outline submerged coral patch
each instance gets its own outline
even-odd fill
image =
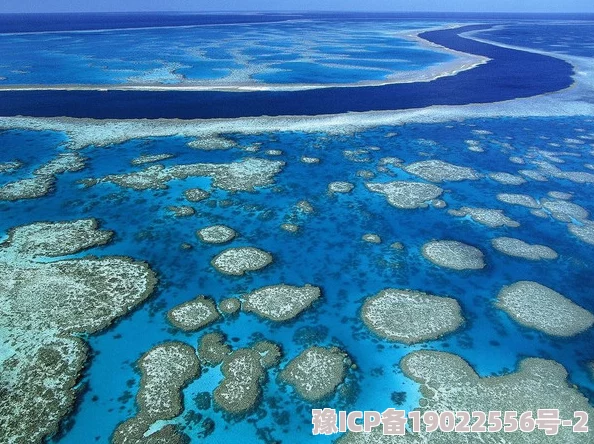
[[[130,442],[137,442],[143,438],[155,421],[172,419],[180,414],[183,410],[183,404],[181,389],[191,381],[200,376],[200,364],[194,349],[188,345],[180,342],[168,342],[154,347],[141,357],[138,363],[141,374],[141,385],[136,397],[138,411],[136,415],[118,426],[112,437],[112,441],[116,444],[124,444]]]
[[[86,359],[86,345],[78,336],[93,333],[105,328],[148,297],[156,285],[155,275],[146,264],[119,257],[87,258],[72,260],[60,260],[48,263],[35,261],[35,257],[54,257],[75,252],[109,241],[112,232],[97,230],[94,219],[59,223],[40,223],[16,228],[10,231],[10,238],[0,247],[0,303],[3,313],[0,319],[0,341],[5,352],[0,357],[3,367],[3,384],[6,396],[0,404],[0,442],[36,442],[57,432],[60,421],[72,408],[75,398],[75,385]]]
[[[409,173],[420,177],[426,180],[433,182],[459,181],[466,180],[478,180],[481,176],[475,171],[472,168],[455,165],[441,160],[427,160],[413,163],[402,168]]]
[[[176,217],[186,217],[194,215],[196,213],[195,209],[189,206],[168,206],[167,209],[169,211]]]
[[[333,182],[328,185],[328,192],[332,194],[335,193],[347,193],[351,192],[354,188],[354,186],[352,183],[340,181],[336,181],[338,182]]]
[[[475,270],[485,268],[484,256],[482,252],[477,248],[458,241],[448,240],[438,240],[436,241],[431,241],[423,245],[422,249],[422,253],[425,258],[436,265],[457,270],[464,270],[468,269]]]
[[[509,173],[503,172],[498,172],[496,173],[490,173],[489,176],[492,179],[502,184],[507,185],[520,185],[526,183],[526,180],[520,176],[517,176]]]
[[[418,291],[393,289],[386,289],[374,296],[367,298],[361,310],[361,317],[366,326],[377,335],[388,340],[412,344],[438,338],[459,328],[464,322],[459,304],[451,298],[437,296]]]
[[[369,243],[378,244],[382,242],[381,238],[379,235],[371,233],[368,233],[362,236],[362,240]]]
[[[587,219],[589,214],[587,210],[576,204],[563,200],[543,200],[542,206],[546,211],[550,213],[553,218],[562,222],[571,222],[574,220],[578,220],[578,221]]]
[[[577,225],[572,223],[568,225],[569,232],[582,241],[589,244],[594,245],[594,222],[590,221],[584,221],[581,225]]]
[[[239,276],[251,271],[255,271],[263,268],[272,263],[273,259],[271,254],[263,250],[253,247],[236,247],[227,249],[215,256],[211,262],[212,266],[218,271],[224,274]]]
[[[219,307],[219,311],[225,315],[232,315],[237,313],[241,308],[241,301],[236,298],[227,298],[221,301],[220,300],[218,307]]]
[[[197,231],[197,235],[202,242],[216,244],[221,244],[229,242],[235,238],[237,234],[233,229],[224,225],[213,225],[202,229]]]
[[[554,250],[547,246],[535,244],[529,244],[519,239],[507,237],[500,237],[492,240],[492,244],[495,249],[505,254],[526,259],[533,260],[549,259],[550,260],[556,259],[558,255]]]
[[[231,347],[225,343],[225,337],[219,331],[214,333],[209,333],[202,336],[198,345],[198,355],[202,363],[206,365],[213,366],[221,364],[227,355],[231,354]]]
[[[88,179],[81,181],[84,185],[91,186],[105,182],[113,183],[119,186],[136,190],[157,189],[166,189],[169,181],[185,179],[189,177],[212,177],[214,187],[229,191],[254,191],[256,187],[260,187],[271,184],[276,176],[284,166],[284,162],[253,158],[246,158],[237,162],[226,164],[215,164],[201,163],[170,166],[156,165],[150,166],[142,170],[128,173],[108,175],[102,178]]]
[[[522,194],[499,193],[496,197],[499,201],[510,204],[515,205],[523,206],[529,208],[536,209],[540,208],[539,202],[531,196]]]
[[[171,309],[167,314],[168,321],[175,326],[185,331],[195,331],[201,329],[215,321],[219,318],[219,314],[212,299],[204,296],[200,296],[190,301],[186,302]]]
[[[206,150],[224,150],[232,148],[238,145],[232,140],[221,137],[216,135],[211,136],[205,137],[188,142],[188,146],[195,149]]]
[[[243,414],[253,409],[261,395],[261,381],[265,374],[260,362],[260,356],[256,351],[248,349],[241,349],[234,352],[225,358],[221,368],[224,378],[223,380],[213,392],[214,399],[217,405],[228,412],[236,414]]]
[[[0,162],[0,173],[10,173],[15,171],[22,167],[22,163],[19,161],[10,161],[6,162]]]
[[[594,315],[559,293],[539,283],[530,281],[519,281],[502,289],[497,298],[496,306],[505,311],[515,320],[524,326],[536,329],[550,335],[567,337],[576,335],[590,328],[594,323]]]
[[[448,213],[453,216],[460,217],[469,216],[473,221],[484,225],[491,228],[495,228],[504,226],[511,227],[519,227],[520,223],[506,216],[503,212],[503,210],[495,209],[479,208],[463,207],[458,210],[449,210]]]
[[[330,396],[334,393],[337,387],[344,382],[347,370],[352,363],[348,355],[342,350],[336,347],[325,348],[323,347],[313,346],[305,350],[292,360],[286,366],[279,375],[280,380],[292,386],[301,397],[308,401],[312,402],[320,400]]]
[[[168,159],[174,157],[174,155],[172,154],[163,153],[163,154],[146,155],[142,155],[132,160],[131,163],[133,165],[142,165],[148,163],[152,163]]]
[[[5,249],[15,254],[30,257],[42,256],[51,257],[64,256],[74,254],[89,248],[107,244],[112,239],[114,232],[107,230],[99,230],[97,219],[80,219],[80,220],[56,222],[39,222],[14,228],[9,231],[7,240],[0,245],[0,249]]]
[[[396,181],[387,183],[367,183],[366,186],[370,191],[385,195],[389,203],[393,206],[400,209],[407,209],[424,208],[428,206],[428,202],[439,197],[444,192],[441,188],[435,185],[416,182]]]
[[[245,295],[244,294],[242,308],[245,312],[253,312],[260,316],[273,321],[286,321],[294,318],[316,301],[321,296],[321,292],[320,288],[310,285],[300,287],[283,284],[279,284],[261,288]]]
[[[209,197],[210,193],[202,189],[198,188],[193,188],[184,191],[184,196],[188,201],[193,202],[198,202],[203,200]]]
[[[466,361],[454,354],[438,351],[419,350],[406,355],[399,363],[404,375],[420,384],[421,400],[419,410],[421,417],[428,411],[442,412],[477,411],[511,411],[532,412],[532,418],[536,417],[537,410],[549,406],[559,410],[560,420],[570,420],[575,424],[574,412],[583,411],[590,415],[594,414],[594,410],[578,389],[567,382],[567,372],[562,365],[554,361],[536,358],[526,358],[521,361],[517,371],[500,376],[480,377]],[[407,432],[405,436],[385,434],[380,426],[373,429],[371,433],[348,433],[338,441],[342,444],[364,444],[421,443],[462,444],[512,442],[543,443],[551,440],[551,436],[545,434],[545,430],[538,427],[528,433],[518,430],[511,432],[503,428],[497,432],[482,433],[470,431],[465,433],[435,431]],[[590,433],[574,433],[571,427],[560,427],[554,441],[584,444],[591,442]]]

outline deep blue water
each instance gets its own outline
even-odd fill
[[[490,40],[508,44],[516,44],[520,41],[522,46],[546,51],[585,57],[594,57],[594,22],[590,20],[585,22],[557,22],[549,23],[545,22],[535,23],[530,26],[523,24],[509,24],[502,28],[479,34]]]
[[[226,135],[244,146],[261,142],[260,158],[267,149],[281,149],[287,165],[274,184],[253,193],[229,193],[214,189],[210,202],[229,198],[234,203],[228,208],[198,202],[196,216],[177,219],[167,213],[165,206],[184,204],[183,190],[196,186],[209,187],[209,180],[200,178],[171,182],[168,190],[139,192],[104,183],[87,189],[77,184],[79,179],[139,169],[128,164],[140,154],[174,153],[177,157],[161,162],[166,165],[196,162],[226,162],[252,155],[238,149],[210,152],[188,149],[184,137],[148,138],[102,148],[89,147],[80,153],[89,158],[86,170],[59,176],[55,193],[42,199],[0,204],[0,234],[16,225],[42,220],[66,220],[84,217],[98,217],[103,227],[117,232],[115,243],[88,251],[100,255],[125,255],[148,261],[159,274],[160,284],[155,297],[108,330],[88,339],[94,353],[83,380],[85,388],[76,413],[56,443],[105,442],[118,423],[135,412],[134,397],[140,380],[132,364],[153,345],[174,338],[194,345],[204,332],[222,330],[236,348],[247,346],[260,336],[279,342],[285,353],[281,368],[308,345],[307,335],[318,345],[338,345],[346,350],[360,369],[349,376],[350,397],[338,396],[315,407],[382,410],[394,405],[393,392],[407,393],[400,407],[408,410],[418,405],[418,385],[405,378],[395,364],[408,352],[421,348],[450,351],[463,357],[483,376],[511,371],[523,356],[539,356],[557,360],[569,370],[569,380],[594,400],[594,383],[587,375],[583,362],[594,358],[594,330],[570,339],[552,338],[520,326],[491,305],[502,286],[523,279],[535,280],[560,292],[593,312],[594,298],[590,283],[593,270],[591,247],[568,234],[565,224],[532,216],[526,208],[504,204],[494,199],[498,192],[521,192],[541,199],[550,190],[575,192],[574,202],[594,213],[593,188],[564,180],[532,181],[518,187],[502,185],[490,179],[444,184],[449,209],[465,205],[498,208],[521,223],[521,227],[491,229],[433,208],[405,211],[390,207],[383,196],[368,192],[356,172],[361,169],[376,170],[380,157],[397,156],[408,162],[436,158],[472,167],[482,173],[533,168],[510,163],[509,155],[522,156],[535,147],[551,150],[551,144],[581,137],[583,142],[592,143],[594,123],[591,118],[525,119],[480,119],[448,124],[409,124],[399,127],[382,127],[348,136],[292,132],[264,133],[256,136]],[[357,317],[363,298],[388,287],[411,288],[457,298],[468,321],[462,329],[444,338],[415,346],[395,345],[372,336]],[[198,333],[184,334],[170,327],[165,318],[166,310],[201,293],[218,300],[279,281],[297,285],[310,283],[323,287],[323,300],[292,323],[278,325],[260,321],[253,315],[241,314],[237,320],[219,323]],[[216,422],[215,431],[205,442],[232,442],[240,435],[245,443],[260,442],[263,434],[286,443],[307,442],[310,437],[310,406],[277,381],[275,368],[264,387],[262,407],[248,418],[230,423],[212,408],[198,412]],[[225,247],[201,245],[194,234],[198,228],[215,223],[226,223],[242,234],[233,245],[254,245],[270,251],[276,259],[272,266],[243,278],[224,277],[213,270],[208,261]],[[423,243],[435,238],[455,239],[478,246],[485,252],[487,267],[479,272],[456,272],[431,265],[418,254]],[[64,134],[12,130],[0,133],[0,162],[19,158],[28,165],[23,174],[13,173],[10,178],[26,177],[34,164],[46,159],[32,159],[32,146],[45,146],[44,156],[64,151]],[[561,255],[556,261],[532,262],[505,256],[490,248],[490,238],[506,235],[551,246]],[[196,409],[195,395],[215,388],[221,377],[219,370],[211,370],[184,390],[186,413]],[[279,225],[291,220],[292,206],[303,198],[311,202],[317,213],[300,219],[301,230],[296,236],[280,230]],[[338,179],[355,183],[353,194],[331,197],[326,194],[327,184]],[[368,152],[369,163],[347,161],[342,150],[364,148],[378,145],[382,150]],[[584,144],[578,151],[587,157],[566,157],[561,169],[587,171],[583,165],[588,159]],[[186,422],[183,413],[178,421],[195,442],[200,442],[201,425]],[[413,178],[402,171],[379,172],[374,182]],[[360,241],[362,235],[369,232],[380,234],[383,244],[373,245]],[[305,154],[322,158],[320,165],[306,165],[298,160]],[[467,151],[465,140],[478,140],[485,153]],[[388,247],[397,240],[407,247],[401,253]],[[184,241],[194,245],[190,252],[179,248]],[[488,130],[493,134],[476,134],[473,130]],[[315,442],[330,442],[330,438],[318,437]]]

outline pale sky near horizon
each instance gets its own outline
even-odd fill
[[[332,11],[402,12],[406,11],[423,12],[537,12],[541,13],[580,12],[594,13],[594,0],[566,0],[562,1],[542,0],[473,0],[367,0],[363,2],[355,0],[178,0],[7,0],[0,0],[0,13],[19,12],[115,12],[138,11],[305,11],[313,11],[317,10]]]

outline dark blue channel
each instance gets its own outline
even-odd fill
[[[495,102],[538,95],[569,87],[572,83],[573,67],[565,61],[544,55],[498,47],[461,37],[460,33],[487,28],[491,25],[470,25],[459,28],[425,32],[420,36],[429,41],[463,52],[489,57],[490,62],[452,76],[443,77],[433,81],[379,86],[331,88],[289,92],[267,91],[250,92],[126,91],[0,91],[0,116],[22,115],[44,117],[67,116],[71,117],[123,119],[130,118],[226,118],[289,115],[316,115],[415,108],[437,105],[454,105]]]

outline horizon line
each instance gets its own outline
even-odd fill
[[[380,10],[324,10],[282,10],[264,9],[262,10],[140,10],[118,11],[43,11],[39,12],[23,11],[4,12],[0,11],[0,15],[23,14],[132,14],[146,14],[148,13],[159,14],[265,14],[275,13],[282,14],[313,14],[336,13],[379,14],[474,14],[479,15],[484,14],[533,15],[566,15],[579,14],[594,15],[594,11],[575,11],[553,12],[531,11],[444,11],[396,10],[392,11]]]

